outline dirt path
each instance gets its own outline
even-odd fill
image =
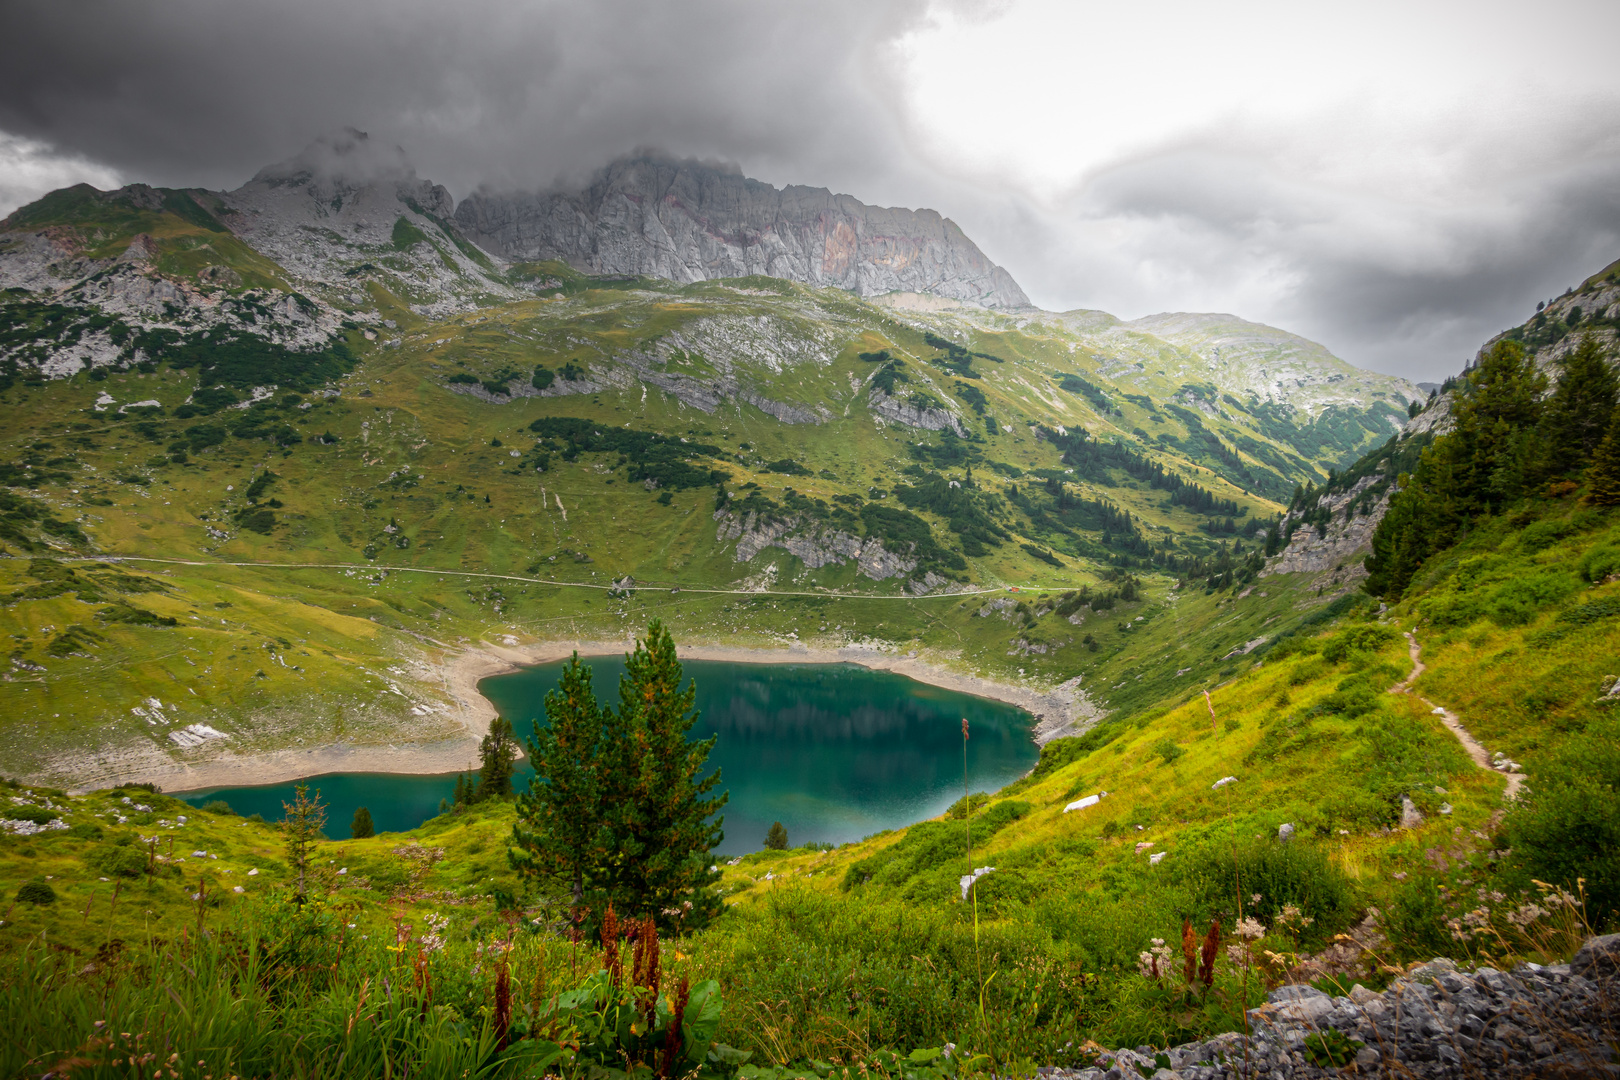
[[[1489,772],[1493,775],[1506,777],[1507,785],[1503,798],[1509,802],[1516,800],[1525,777],[1519,772],[1504,773],[1492,767],[1489,754],[1462,724],[1455,714],[1419,695],[1414,696],[1429,707],[1434,715],[1440,716],[1443,723],[1457,739],[1476,766]],[[1421,660],[1421,649],[1414,632],[1406,632],[1413,669],[1405,679],[1390,688],[1391,693],[1411,694],[1414,683],[1427,668]]]

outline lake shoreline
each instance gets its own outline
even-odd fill
[[[507,645],[488,641],[446,655],[430,666],[459,709],[465,736],[427,743],[388,745],[343,744],[242,754],[227,753],[191,763],[176,762],[137,770],[141,774],[96,782],[89,786],[108,787],[127,782],[155,782],[168,793],[188,795],[216,789],[286,783],[332,773],[376,773],[400,775],[443,775],[476,766],[479,741],[497,711],[477,687],[484,679],[562,660],[577,652],[584,659],[623,655],[632,646],[625,641],[550,641],[521,644],[510,638]],[[921,657],[868,646],[759,648],[709,644],[677,646],[680,659],[755,664],[851,664],[901,675],[921,683],[1013,705],[1035,718],[1030,737],[1038,744],[1086,730],[1103,715],[1080,688],[1078,678],[1052,688],[1023,686],[957,672]]]

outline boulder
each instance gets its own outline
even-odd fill
[[[1620,970],[1620,932],[1588,939],[1570,962],[1570,973],[1593,981],[1615,977]]]

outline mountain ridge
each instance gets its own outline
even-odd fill
[[[864,297],[891,292],[915,291],[1001,308],[1029,306],[1029,298],[1005,270],[990,261],[953,221],[930,209],[879,208],[827,189],[793,185],[781,188],[700,162],[643,155],[623,158],[599,170],[582,191],[505,194],[478,190],[456,206],[456,221],[479,246],[507,258],[538,261],[557,258],[583,271],[598,274],[638,274],[682,282],[765,274],[819,287],[840,287]]]

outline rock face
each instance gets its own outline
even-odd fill
[[[1615,966],[1620,956],[1620,937],[1590,939],[1570,965],[1526,965],[1506,974],[1486,967],[1468,973],[1441,958],[1415,968],[1379,995],[1357,984],[1346,997],[1330,996],[1310,986],[1286,986],[1270,992],[1267,1005],[1249,1012],[1250,1037],[1236,1031],[1158,1054],[1146,1047],[1103,1054],[1092,1068],[1038,1070],[1045,1080],[1125,1080],[1143,1076],[1197,1080],[1231,1080],[1243,1076],[1289,1080],[1354,1074],[1422,1078],[1616,1076],[1615,1037],[1620,998]]]
[[[760,275],[849,290],[861,296],[913,291],[997,308],[1026,307],[1030,300],[1006,271],[990,261],[955,223],[933,211],[873,207],[824,189],[793,185],[782,189],[698,162],[639,156],[617,161],[597,173],[584,191],[516,194],[477,193],[462,201],[454,216],[462,230],[485,250],[510,259],[563,261],[592,274],[648,275],[683,282]]]
[[[1346,492],[1321,496],[1320,505],[1331,512],[1332,518],[1322,530],[1308,524],[1298,525],[1289,544],[1263,572],[1262,576],[1281,573],[1313,573],[1340,569],[1346,582],[1367,577],[1362,559],[1370,552],[1372,536],[1388,505],[1391,491],[1385,490],[1369,505],[1348,510],[1368,488],[1387,479],[1381,472],[1362,478]]]
[[[484,256],[456,235],[450,220],[455,201],[444,187],[418,177],[402,149],[372,142],[366,133],[348,129],[314,142],[293,158],[261,169],[246,185],[217,195],[226,210],[221,219],[248,244],[303,279],[330,284],[353,283],[359,298],[358,283],[385,261],[408,291],[421,296],[417,311],[433,318],[473,309],[477,296],[515,298],[523,294],[476,260]]]
[[[752,512],[739,516],[722,507],[713,516],[718,523],[717,536],[722,543],[736,539],[735,561],[748,562],[767,547],[779,547],[798,557],[812,570],[829,564],[842,565],[853,560],[864,575],[877,581],[910,573],[916,566],[916,560],[891,552],[876,538],[860,538],[818,522],[806,522],[794,514],[780,519],[764,518]],[[946,581],[929,573],[923,581],[911,583],[911,591],[921,596]]]

